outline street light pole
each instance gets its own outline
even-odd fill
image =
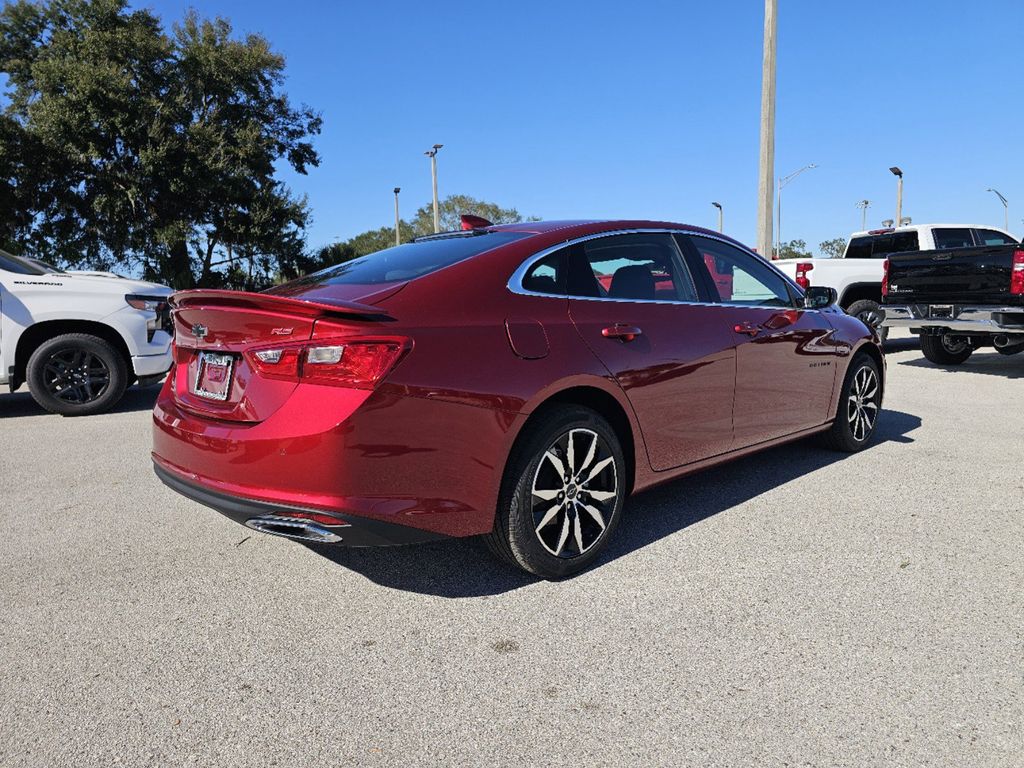
[[[394,195],[395,221],[395,245],[397,246],[401,244],[400,229],[399,204],[399,198],[400,188],[396,186],[393,191]]]
[[[776,93],[776,52],[777,0],[765,0],[763,51],[759,165],[757,237],[759,251],[766,258],[771,258],[772,234],[772,184],[774,177],[775,91]]]
[[[870,207],[871,201],[865,199],[857,203],[856,207],[860,208],[862,211],[862,222],[861,231],[866,230],[866,216],[867,208]]]
[[[895,176],[896,174],[898,180],[897,185],[897,201],[895,221],[897,227],[901,226],[902,214],[903,180],[903,171],[898,167],[892,167],[889,169]]]
[[[711,202],[712,206],[718,209],[718,229],[719,233],[724,232],[723,225],[723,206],[718,202]]]
[[[440,144],[435,144],[432,148],[424,153],[431,159],[432,184],[433,188],[433,207],[434,233],[440,232],[438,193],[436,157],[438,150],[444,145]]]
[[[781,232],[781,198],[782,190],[788,183],[807,170],[817,168],[816,164],[811,163],[790,174],[785,177],[778,178],[777,199],[777,220],[776,251],[777,255],[781,254],[782,241]]]
[[[992,192],[999,198],[1004,207],[1004,230],[1009,232],[1008,221],[1008,201],[999,191],[993,188],[990,188],[986,191]]]

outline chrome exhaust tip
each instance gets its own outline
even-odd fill
[[[306,520],[298,518],[276,517],[258,517],[246,520],[244,524],[251,529],[261,532],[296,540],[319,543],[337,543],[342,541],[342,537],[326,528]]]

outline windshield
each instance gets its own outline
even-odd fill
[[[515,240],[527,237],[529,233],[513,232],[474,231],[429,238],[386,249],[333,266],[278,287],[270,289],[268,293],[289,294],[313,287],[331,285],[367,285],[380,286],[415,279]]]
[[[0,250],[0,269],[17,274],[30,275],[43,275],[58,272],[60,271],[36,260],[19,257],[2,250]]]

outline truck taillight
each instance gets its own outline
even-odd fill
[[[1014,295],[1024,295],[1024,249],[1018,249],[1013,254],[1010,289],[1010,293]]]
[[[805,290],[810,287],[810,280],[807,274],[813,269],[814,265],[808,262],[801,262],[796,265],[795,281],[798,285]]]
[[[889,271],[890,263],[887,258],[883,263],[883,274],[881,288],[881,295],[884,297],[888,295],[889,281]]]
[[[326,340],[246,350],[246,356],[255,371],[263,377],[366,389],[372,389],[396,364],[411,344],[407,338],[374,338]]]

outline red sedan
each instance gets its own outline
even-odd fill
[[[672,223],[642,221],[532,222],[435,235],[348,262],[258,294],[208,290],[175,293],[176,363],[155,405],[153,458],[157,475],[170,487],[254,529],[299,540],[354,546],[416,542],[444,536],[485,535],[495,553],[537,575],[556,579],[592,564],[617,526],[627,495],[705,467],[819,432],[833,448],[853,452],[867,446],[877,425],[884,385],[884,362],[877,339],[863,323],[835,308],[831,288],[803,290],[746,247],[716,233]]]

